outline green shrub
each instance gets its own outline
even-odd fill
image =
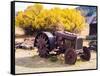
[[[57,56],[51,56],[49,59],[50,61],[55,62],[58,60]]]

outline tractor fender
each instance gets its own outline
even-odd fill
[[[42,34],[46,34],[44,35],[47,36],[49,43],[49,49],[52,50],[55,46],[55,38],[52,33],[48,32],[40,32],[36,35],[34,43],[34,46],[36,46],[35,42],[36,42],[37,37]]]

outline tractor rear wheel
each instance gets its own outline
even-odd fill
[[[91,54],[89,48],[88,48],[84,46],[83,49],[83,54],[79,57],[84,60],[89,61],[91,57]]]
[[[36,36],[38,37],[35,39],[35,44],[38,49],[39,55],[40,57],[47,58],[49,54],[49,41],[47,36],[43,33],[40,34]]]
[[[72,65],[73,63],[74,65],[77,59],[77,55],[75,51],[76,50],[69,48],[71,49],[66,50],[65,53],[65,64],[71,64]]]

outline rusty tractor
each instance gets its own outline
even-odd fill
[[[48,55],[49,57],[51,51],[57,52],[54,54],[57,55],[64,53],[62,54],[64,54],[65,64],[75,64],[77,59],[77,56],[79,56],[82,60],[89,61],[91,57],[91,54],[89,49],[87,48],[89,47],[83,46],[83,41],[82,37],[78,37],[76,34],[64,31],[65,32],[61,31],[57,31],[53,33],[49,32],[41,32],[36,35],[34,43],[34,46],[38,48],[39,56],[43,58],[48,58]]]

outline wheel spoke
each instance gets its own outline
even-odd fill
[[[50,45],[47,44],[44,46],[48,47]]]
[[[36,42],[39,42],[39,39],[36,39]]]

